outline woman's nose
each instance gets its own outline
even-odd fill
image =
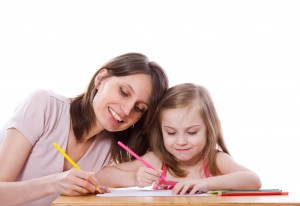
[[[132,102],[127,102],[122,105],[122,110],[125,116],[126,114],[127,116],[130,115],[131,112],[134,108],[134,103]]]

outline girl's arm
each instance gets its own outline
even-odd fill
[[[230,155],[227,154],[222,152],[219,152],[216,159],[217,163],[217,167],[219,168],[221,175],[209,178],[208,177],[208,182],[209,190],[223,189],[240,190],[256,190],[260,188],[261,188],[261,183],[260,179],[257,174],[252,171],[249,169],[235,162]]]
[[[66,195],[81,195],[84,193],[90,193],[95,191],[95,187],[98,183],[93,173],[91,171],[90,173],[73,169],[68,171],[34,179],[20,182],[15,182],[15,181],[21,170],[32,148],[32,146],[28,140],[19,132],[15,128],[7,130],[5,138],[2,143],[0,150],[0,202],[4,205],[21,205],[27,202],[33,201],[54,193]]]
[[[152,152],[147,152],[142,158],[151,165],[158,170],[158,171],[145,167],[140,161],[136,160],[131,161],[113,165],[112,166],[108,166],[102,169],[96,174],[97,178],[101,185],[105,185],[105,186],[118,188],[123,187],[132,187],[136,186],[141,187],[150,186],[153,182],[158,181],[161,173],[159,168],[161,167],[158,160]]]
[[[241,165],[237,163],[227,154],[222,152],[218,152],[216,160],[217,166],[219,169],[221,174],[217,176],[202,179],[198,180],[192,179],[186,179],[180,182],[175,186],[173,190],[173,194],[187,194],[185,193],[193,194],[197,192],[206,192],[210,190],[221,190],[225,189],[236,190],[256,190],[261,188],[261,182],[259,177],[252,171]]]

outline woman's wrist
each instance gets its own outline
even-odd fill
[[[58,181],[57,174],[53,174],[46,176],[42,178],[41,182],[41,186],[42,184],[45,191],[48,195],[57,193],[58,195],[59,193],[57,189],[56,190],[56,185],[58,185],[57,182]]]

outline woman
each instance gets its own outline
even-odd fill
[[[163,69],[154,62],[150,62],[145,55],[137,53],[127,53],[111,60],[100,68],[93,76],[86,91],[73,99],[66,98],[49,91],[39,90],[34,93],[18,107],[13,116],[0,132],[0,140],[3,139],[0,150],[0,202],[5,205],[49,205],[59,195],[66,195],[73,196],[96,192],[98,186],[102,192],[107,192],[107,187],[101,187],[95,176],[95,172],[107,165],[110,161],[121,162],[130,160],[125,152],[114,142],[121,140],[142,155],[148,150],[149,145],[146,137],[148,114],[152,114],[158,101],[168,88],[168,79]],[[83,170],[72,169],[72,165],[51,145],[56,142]]]

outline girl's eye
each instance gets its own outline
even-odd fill
[[[192,132],[188,132],[188,134],[193,135],[197,134],[198,131],[194,131]]]
[[[167,132],[169,136],[170,135],[175,135],[175,132]]]

